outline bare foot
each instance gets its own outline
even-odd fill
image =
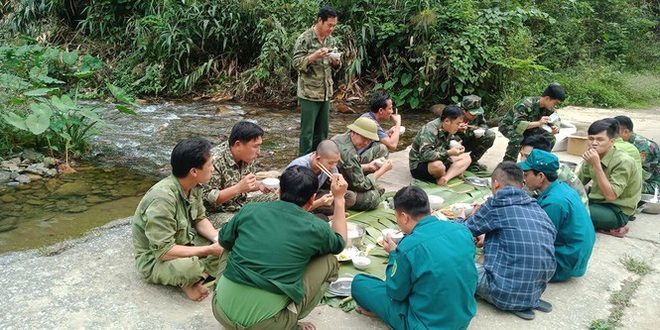
[[[194,285],[186,287],[182,287],[182,289],[189,299],[193,300],[194,301],[201,301],[205,299],[209,294],[209,292],[208,288],[204,287],[200,282],[198,282],[194,284]]]
[[[375,313],[367,311],[360,306],[358,304],[357,308],[359,313],[366,316],[372,317],[376,317],[377,315]]]
[[[310,322],[303,322],[301,321],[297,323],[298,327],[302,330],[314,330],[317,328]]]
[[[442,177],[437,180],[437,184],[441,186],[443,186],[447,184],[448,180],[444,176]]]

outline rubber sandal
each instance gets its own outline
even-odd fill
[[[544,300],[540,299],[539,300],[538,305],[533,309],[535,309],[542,312],[547,313],[551,312],[553,308],[552,304]]]
[[[511,311],[513,314],[525,320],[533,320],[535,317],[535,312],[531,309],[525,309],[527,310],[517,311]]]
[[[604,234],[609,235],[620,238],[624,238],[627,233],[628,233],[629,229],[626,227],[622,227],[618,228],[609,230],[598,230],[598,232]]]

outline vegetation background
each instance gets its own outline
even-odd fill
[[[510,108],[520,97],[539,95],[549,82],[558,82],[566,88],[568,97],[565,103],[586,106],[640,108],[660,104],[660,2],[653,0],[527,0],[511,1],[489,0],[336,0],[332,1],[302,0],[9,0],[0,5],[0,129],[8,133],[0,141],[0,156],[27,145],[53,145],[52,140],[58,138],[65,147],[75,145],[56,123],[56,113],[73,114],[82,125],[89,125],[100,119],[77,108],[81,98],[99,99],[111,92],[117,101],[118,110],[130,113],[131,96],[175,98],[196,95],[222,96],[252,102],[295,104],[296,72],[291,65],[293,45],[300,33],[314,24],[320,5],[332,4],[339,12],[339,24],[334,34],[340,41],[344,67],[336,74],[337,98],[367,97],[372,89],[386,88],[400,109],[424,109],[433,104],[455,102],[463,95],[473,93],[483,96],[489,117],[493,117]],[[83,151],[87,134],[83,134],[75,150]],[[35,108],[34,103],[48,105],[54,114]],[[35,117],[41,120],[40,130],[32,130]],[[45,123],[46,114],[51,118],[45,131],[38,133]]]

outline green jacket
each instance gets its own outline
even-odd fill
[[[343,175],[349,186],[349,190],[357,192],[363,192],[377,189],[376,181],[372,174],[365,175],[362,169],[359,156],[351,140],[349,132],[335,136],[331,139],[338,144],[340,152],[340,159],[339,172]]]
[[[315,33],[314,26],[299,36],[294,46],[293,63],[294,68],[298,71],[297,92],[297,97],[312,101],[328,101],[332,98],[333,92],[332,65],[329,56],[310,63],[307,56],[324,47],[331,49],[336,45],[333,36],[327,36],[322,44]]]
[[[475,126],[479,127],[483,129],[487,129],[489,128],[487,123],[483,116],[484,115],[477,115],[474,119],[469,121],[467,124],[470,126]],[[474,135],[474,129],[470,127],[468,127],[463,133],[459,132],[456,134],[461,140],[465,140],[467,138],[472,138]]]
[[[437,160],[446,161],[450,159],[450,157],[446,151],[450,149],[449,145],[449,141],[454,140],[460,140],[457,136],[447,133],[442,130],[442,123],[439,117],[424,125],[414,138],[409,155],[409,165],[411,170],[416,169],[419,163],[435,161]]]
[[[657,143],[633,132],[628,142],[632,143],[637,148],[639,152],[645,176],[644,193],[653,193],[655,184],[660,187],[660,169],[659,148]]]
[[[510,138],[513,136],[520,136],[527,130],[531,122],[540,120],[544,116],[549,116],[554,113],[554,110],[540,107],[539,101],[541,97],[527,97],[515,104],[512,109],[507,112],[503,117],[500,125],[499,130],[505,137]],[[556,125],[560,125],[557,122]]]

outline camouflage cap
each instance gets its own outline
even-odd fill
[[[473,115],[480,115],[484,113],[484,111],[482,107],[481,106],[481,97],[474,95],[467,95],[469,96],[464,96],[462,101],[460,104],[460,106],[469,112]]]

